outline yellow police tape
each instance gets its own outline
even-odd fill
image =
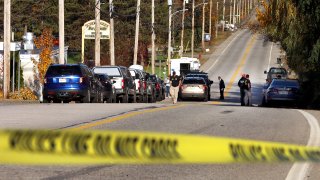
[[[19,164],[42,165],[70,165],[74,164],[78,165],[83,164],[155,164],[168,163],[172,164],[191,163],[223,163],[246,162],[288,162],[305,161],[320,162],[320,148],[316,147],[310,147],[277,143],[225,138],[211,137],[192,135],[182,135],[155,133],[127,132],[115,131],[79,131],[63,130],[59,131],[43,130],[5,130],[0,132],[0,164]]]

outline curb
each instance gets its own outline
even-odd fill
[[[40,102],[41,101],[35,100],[23,100],[7,99],[1,99],[0,102],[0,104],[39,104]]]

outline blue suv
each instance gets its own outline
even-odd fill
[[[43,96],[43,102],[45,103],[53,101],[54,102],[60,102],[62,101],[66,103],[72,101],[88,103],[92,102],[93,99],[99,99],[99,95],[101,94],[99,86],[98,81],[94,76],[92,72],[86,65],[82,64],[69,64],[65,65],[59,64],[50,65],[46,73],[44,81]]]

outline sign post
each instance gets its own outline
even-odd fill
[[[84,45],[85,39],[89,39],[94,40],[95,38],[95,20],[91,20],[87,22],[82,26],[82,41],[81,58],[82,62],[84,62],[84,49],[85,43]],[[101,38],[99,39],[110,39],[110,24],[105,21],[101,20],[100,21],[100,32]]]

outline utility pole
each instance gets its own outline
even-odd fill
[[[115,58],[114,41],[114,28],[113,11],[113,0],[109,0],[109,5],[110,21],[110,63],[111,65],[115,65]]]
[[[136,65],[137,63],[138,50],[139,34],[139,30],[140,14],[140,0],[137,0],[137,4],[136,17],[136,22],[135,37],[134,53],[134,60],[133,64]]]
[[[4,99],[8,99],[9,94],[10,90],[10,45],[11,27],[11,0],[4,0],[4,60],[3,58],[4,64],[4,74],[3,89]]]
[[[243,1],[245,0],[240,0],[240,7],[241,13],[240,11],[241,16],[240,16],[242,20],[244,18],[243,9]]]
[[[244,0],[244,7],[245,19],[247,16],[247,0]]]
[[[65,62],[64,55],[65,57],[64,51],[65,53],[64,42],[64,0],[59,0],[59,64],[64,64]]]
[[[248,16],[250,14],[251,6],[251,0],[248,0],[247,5],[248,3],[248,9],[247,7],[248,11]]]
[[[202,41],[202,51],[205,52],[205,44],[204,40],[205,28],[205,4],[206,6],[205,0],[203,0],[203,8],[202,23],[202,36],[201,41],[202,39],[201,43]]]
[[[155,5],[154,0],[152,0],[152,38],[151,36],[152,42],[152,62],[151,60],[152,68],[152,74],[156,73],[155,72],[155,32],[154,27],[155,19],[154,15],[155,17]],[[161,65],[161,62],[160,63]]]
[[[238,10],[238,17],[237,15],[239,26],[240,26],[241,19],[240,18],[240,8],[241,0],[238,0],[237,6]]]
[[[225,26],[225,0],[223,2],[223,21],[222,32],[224,32]]]
[[[168,1],[169,11],[169,21],[168,36],[168,50],[167,61],[168,65],[169,75],[171,75],[171,23],[172,13],[171,15],[172,7],[172,1],[170,0]]]
[[[209,9],[209,33],[211,37],[212,35],[212,2],[213,4],[212,0],[210,0]]]
[[[233,3],[233,23],[235,26],[236,22],[235,14],[236,12],[236,0],[234,0]]]
[[[183,54],[184,44],[184,27],[185,13],[185,8],[186,0],[183,0],[183,5],[182,24],[181,37],[180,52],[180,56],[181,58]]]
[[[95,66],[100,66],[100,41],[101,37],[100,32],[100,4],[101,6],[100,0],[96,0],[95,9]]]
[[[229,9],[229,24],[233,23],[232,22],[232,0],[230,0]]]
[[[216,9],[217,7],[216,12],[216,21],[215,34],[215,38],[219,37],[218,36],[218,30],[219,16],[219,3],[217,0],[217,4]]]
[[[195,0],[193,0],[192,5],[192,31],[191,46],[191,58],[195,57],[194,56],[194,25],[195,27],[194,18],[195,4]]]

